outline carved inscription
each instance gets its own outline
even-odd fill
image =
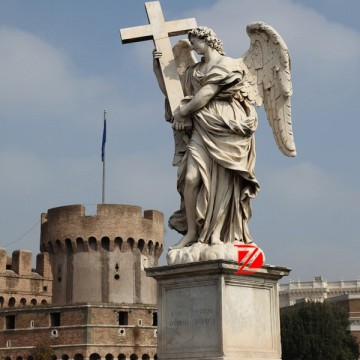
[[[185,312],[176,310],[170,312],[169,323],[169,327],[173,328],[184,327],[192,327],[190,328],[198,327],[211,326],[215,325],[217,316],[215,310],[210,308],[196,308],[198,309],[193,309],[189,312]]]

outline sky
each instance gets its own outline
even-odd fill
[[[164,265],[167,248],[179,240],[181,236],[167,227],[167,218],[178,208],[179,198],[176,189],[176,168],[171,166],[173,148],[172,129],[164,120],[163,98],[152,71],[152,55],[153,45],[151,41],[122,45],[119,36],[119,29],[148,23],[143,1],[50,0],[0,0],[0,247],[8,249],[8,256],[16,249],[27,249],[39,253],[40,215],[51,208],[71,204],[85,204],[88,214],[95,214],[96,204],[101,203],[102,176],[101,145],[104,108],[108,113],[108,127],[106,149],[106,202],[135,205],[164,212],[165,219],[165,251],[160,259]],[[358,143],[360,128],[360,104],[358,90],[360,79],[360,2],[356,0],[201,0],[194,1],[163,0],[161,4],[166,21],[195,17],[198,24],[212,27],[223,41],[227,56],[240,57],[249,48],[249,39],[244,28],[253,21],[263,21],[275,28],[287,44],[291,57],[294,94],[292,100],[292,120],[298,155],[294,158],[286,158],[277,148],[263,110],[259,109],[259,126],[256,133],[256,175],[262,188],[258,196],[252,203],[253,216],[250,222],[250,230],[257,245],[264,250],[267,264],[286,266],[293,270],[286,280],[309,280],[319,275],[328,280],[354,280],[360,278],[360,230],[360,173]]]

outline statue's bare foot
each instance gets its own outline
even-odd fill
[[[214,234],[211,237],[211,245],[219,245],[223,244],[223,243],[218,235]]]
[[[169,250],[178,249],[182,248],[186,246],[192,242],[196,242],[197,241],[196,234],[188,233],[179,241],[179,242],[174,245],[170,247],[169,246]]]

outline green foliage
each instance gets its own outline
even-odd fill
[[[281,321],[282,357],[283,360],[357,360],[359,356],[359,346],[354,338],[347,329],[349,324],[348,320],[348,316],[344,310],[335,305],[324,303],[308,302],[281,309],[280,313]]]
[[[56,359],[56,356],[54,350],[47,344],[37,344],[34,349],[33,354],[34,360],[49,360]]]

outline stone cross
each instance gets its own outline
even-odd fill
[[[120,35],[123,44],[127,43],[143,41],[152,39],[157,50],[162,52],[162,56],[159,60],[167,95],[172,113],[179,105],[184,96],[180,81],[176,69],[176,65],[170,40],[170,36],[176,36],[185,34],[190,30],[197,26],[195,18],[179,20],[165,22],[159,1],[145,2],[145,8],[147,13],[149,24],[130,28],[120,29]]]

